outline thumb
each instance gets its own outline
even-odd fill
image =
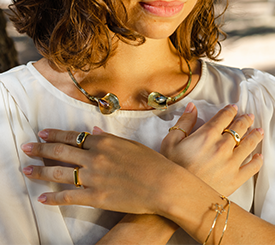
[[[164,144],[170,144],[175,145],[177,144],[188,135],[189,135],[197,120],[197,109],[195,105],[191,102],[189,102],[183,114],[179,119],[174,127],[171,128],[168,134],[163,141]],[[185,130],[186,134],[184,132]]]
[[[96,126],[94,126],[92,133],[94,135],[98,135],[104,132],[102,129]]]

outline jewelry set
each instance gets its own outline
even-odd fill
[[[226,212],[225,208],[228,207],[227,212],[227,214],[224,226],[221,237],[220,237],[218,245],[220,245],[227,227],[228,220],[230,209],[231,202],[228,198],[222,195],[221,194],[220,198],[227,201],[227,204],[224,206],[217,203],[215,205],[215,209],[216,215],[213,222],[207,237],[203,245],[207,245],[206,244],[209,239],[212,232],[216,225],[217,220],[219,216]],[[76,143],[79,148],[83,148],[83,145],[87,137],[87,136],[91,134],[87,132],[82,132],[77,136],[76,141]],[[240,137],[238,133],[231,129],[226,129],[222,132],[224,133],[228,133],[232,135],[235,141],[237,147],[240,143],[241,138]],[[73,171],[73,176],[74,184],[77,188],[81,187],[81,184],[79,180],[79,167],[75,167]],[[169,129],[169,133],[173,130],[179,130],[184,133],[186,138],[188,135],[188,133],[177,125],[175,125]]]
[[[92,102],[96,102],[102,114],[111,114],[120,108],[119,100],[117,96],[112,93],[107,93],[104,97],[100,98],[91,95],[84,90],[77,81],[69,69],[67,69],[69,75],[77,88]],[[191,83],[192,79],[192,71],[188,62],[186,61],[189,71],[189,79],[186,86],[178,95],[174,97],[170,97],[162,95],[161,93],[155,92],[150,93],[148,97],[148,105],[156,109],[161,110],[166,110],[168,107],[168,103],[175,102],[183,96],[188,89]],[[216,215],[212,224],[211,228],[205,241],[202,245],[206,245],[207,242],[212,232],[216,225],[217,220],[220,215],[225,212],[225,208],[228,207],[227,211],[227,215],[224,226],[222,234],[219,241],[218,245],[220,245],[227,227],[228,220],[231,202],[228,198],[224,196],[220,196],[221,199],[227,201],[227,204],[225,206],[217,204],[215,204],[215,209]],[[76,143],[79,148],[83,148],[83,145],[87,137],[91,133],[85,132],[81,132],[76,139]],[[238,133],[231,129],[225,129],[222,134],[227,133],[231,134],[237,146],[240,144],[241,139]],[[75,167],[73,171],[73,176],[74,184],[77,188],[82,187],[79,178],[79,167]],[[185,137],[188,137],[188,133],[177,125],[175,125],[169,129],[169,133],[173,130],[179,130],[185,134]]]
[[[206,244],[212,232],[215,227],[217,220],[220,214],[221,216],[225,211],[226,213],[225,208],[228,207],[227,214],[222,234],[219,240],[218,245],[220,245],[223,238],[225,232],[227,228],[228,219],[230,210],[231,202],[228,198],[222,195],[221,194],[220,198],[227,201],[227,203],[225,206],[217,204],[215,204],[215,209],[216,215],[213,222],[207,237],[203,245],[207,245]],[[236,144],[236,148],[240,143],[241,138],[238,133],[231,129],[225,129],[222,134],[227,133],[231,134]],[[169,132],[173,130],[178,130],[182,131],[185,135],[186,138],[188,135],[188,133],[177,125],[172,127],[169,130]]]

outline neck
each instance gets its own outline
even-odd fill
[[[144,45],[137,46],[133,46],[120,41],[113,57],[110,58],[106,66],[92,71],[88,75],[85,73],[80,73],[76,74],[78,82],[81,83],[87,80],[91,81],[96,79],[98,82],[98,79],[104,80],[104,84],[108,79],[108,83],[117,85],[119,84],[126,86],[130,84],[133,85],[133,81],[137,80],[141,83],[147,84],[148,79],[164,69],[175,68],[180,69],[179,64],[180,59],[176,51],[168,39],[157,40],[147,39]]]
[[[156,91],[168,96],[174,96],[180,92],[186,86],[189,76],[188,68],[185,61],[182,59],[182,68],[180,64],[180,59],[176,51],[168,39],[157,40],[147,39],[144,45],[136,46],[129,45],[119,41],[114,57],[111,57],[106,66],[93,70],[88,73],[78,72],[74,74],[77,81],[89,94],[100,97],[109,92],[116,94],[120,101],[121,109],[151,109],[147,105],[147,97],[152,91]],[[84,95],[77,90],[69,77],[62,73],[64,83],[59,86],[49,79],[54,85],[72,97],[88,102]],[[198,79],[195,72],[199,73],[198,62],[191,64],[193,75],[192,83],[189,90],[190,91]]]
[[[168,67],[171,67],[178,64],[179,58],[176,51],[168,39],[157,40],[147,39],[143,45],[137,46],[133,46],[120,42],[117,48],[116,53],[110,60],[106,67],[105,71],[110,70],[112,73],[122,77],[139,77],[146,74],[150,76],[156,72]]]

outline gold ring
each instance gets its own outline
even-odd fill
[[[173,130],[178,130],[182,131],[185,135],[186,138],[188,135],[188,133],[177,125],[176,126],[172,126],[174,127],[169,128],[169,132]]]
[[[77,136],[76,141],[76,143],[79,148],[83,148],[83,145],[85,141],[87,136],[91,134],[87,132],[82,132]]]
[[[240,137],[238,133],[231,129],[226,129],[222,132],[224,133],[228,133],[232,135],[234,140],[235,140],[236,144],[237,147],[240,143],[241,138]]]
[[[81,187],[81,185],[79,181],[79,167],[75,167],[73,171],[73,174],[74,184],[77,188]]]

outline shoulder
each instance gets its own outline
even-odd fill
[[[256,84],[264,86],[268,86],[274,84],[275,78],[274,76],[268,73],[252,68],[244,68],[242,69],[234,67],[231,67],[215,63],[207,62],[205,62],[205,68],[210,75],[225,79],[225,78],[232,82],[244,82],[250,84]]]
[[[271,115],[271,112],[275,110],[275,77],[268,73],[250,68],[241,69],[222,65],[214,63],[204,62],[202,73],[203,80],[199,91],[201,100],[207,98],[208,102],[221,105],[225,105],[231,103],[237,104],[239,108],[239,114],[252,113],[259,117],[266,117]],[[266,122],[271,120],[266,118]]]
[[[29,68],[28,65],[22,65],[11,69],[5,72],[0,74],[0,82],[6,86],[9,87],[13,87],[18,88],[19,85],[23,86],[24,84],[25,83],[31,79],[31,73]]]
[[[0,75],[0,86],[2,91],[5,90],[10,94],[10,96],[14,98],[14,100],[18,102],[22,100],[26,102],[26,97],[30,97],[29,92],[32,86],[32,82],[35,81],[35,78],[30,70],[30,64],[26,65],[24,65],[18,66],[7,71],[1,74]]]
[[[206,62],[206,67],[208,75],[214,79],[216,84],[227,84],[231,84],[232,88],[244,93],[246,92],[252,96],[261,91],[264,93],[270,90],[271,94],[267,94],[270,98],[275,98],[275,77],[270,74],[256,69],[250,68],[246,68],[242,69],[233,67],[230,67],[214,63],[210,63]]]
[[[0,98],[3,103],[1,104],[6,104],[7,107],[12,105],[9,103],[15,104],[19,108],[25,113],[27,112],[33,103],[31,101],[33,96],[35,92],[35,84],[37,83],[37,79],[32,73],[30,68],[31,64],[26,65],[22,65],[14,68],[1,74],[0,75]]]
[[[251,85],[250,86],[251,92],[255,90],[260,90],[265,91],[272,94],[269,94],[275,96],[275,77],[269,73],[263,72],[259,70],[246,68],[247,69],[242,69],[243,74],[245,75],[247,84]]]
[[[205,68],[208,75],[216,80],[216,82],[224,82],[239,83],[246,80],[246,76],[243,71],[242,69],[236,67],[232,67],[219,64],[220,63],[209,62],[205,62]]]
[[[11,97],[15,96],[16,98],[16,94],[22,94],[23,90],[24,91],[23,87],[24,87],[22,82],[25,80],[26,74],[26,66],[22,65],[23,66],[20,66],[13,68],[10,70],[0,74],[0,87],[3,97],[4,92],[9,94]]]

